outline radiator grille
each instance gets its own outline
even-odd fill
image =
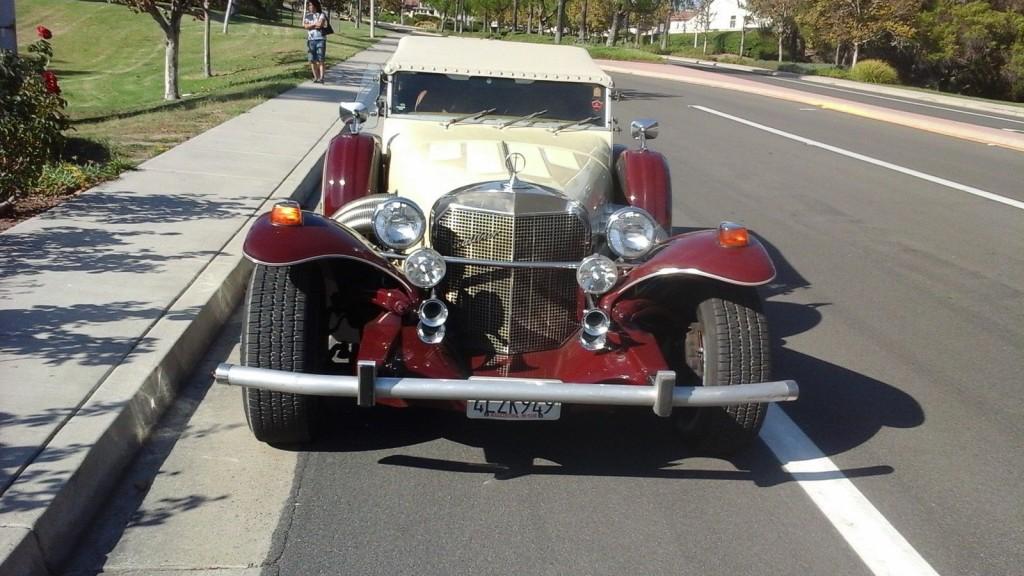
[[[470,350],[502,354],[514,354],[558,347],[577,327],[577,288],[573,270],[527,269],[507,269],[468,265],[450,265],[443,288],[445,297],[452,305],[452,320],[465,337],[464,346]],[[509,261],[579,261],[588,253],[590,241],[588,224],[574,213],[517,215],[475,210],[461,206],[451,206],[438,217],[434,228],[432,244],[441,254],[467,258]]]

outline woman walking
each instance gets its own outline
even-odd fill
[[[306,14],[302,25],[307,31],[307,46],[308,56],[313,76],[314,83],[323,83],[325,54],[326,50],[326,39],[322,32],[327,22],[319,0],[308,0],[306,6]]]

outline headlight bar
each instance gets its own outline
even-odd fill
[[[560,269],[574,270],[579,268],[582,262],[570,261],[506,261],[482,259],[476,259],[447,256],[442,256],[443,260],[448,264],[487,266],[503,268]],[[388,259],[402,260],[406,259],[408,255],[391,252],[382,252],[381,256]],[[636,263],[615,262],[618,269],[630,269],[636,266]]]

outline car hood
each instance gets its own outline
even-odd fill
[[[518,175],[519,179],[556,190],[592,209],[607,201],[611,191],[611,132],[592,130],[568,131],[556,134],[538,127],[512,127],[500,129],[493,125],[458,125],[445,129],[441,122],[387,118],[382,136],[389,155],[388,190],[412,199],[427,213],[440,197],[454,189],[480,182],[510,179],[504,158],[511,153],[523,154],[525,166]]]

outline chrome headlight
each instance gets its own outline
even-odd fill
[[[627,207],[618,210],[610,216],[606,235],[608,244],[611,250],[617,255],[627,259],[633,259],[641,257],[648,253],[654,245],[657,237],[658,225],[650,215],[643,209],[631,207]]]
[[[406,278],[414,285],[421,288],[431,288],[437,285],[444,277],[446,273],[446,264],[442,256],[435,250],[428,248],[421,248],[412,252],[405,260],[403,267]]]
[[[581,288],[587,293],[596,295],[605,293],[612,289],[618,280],[618,271],[614,262],[606,256],[595,254],[583,259],[577,271],[577,281]]]
[[[378,240],[387,246],[394,249],[404,249],[417,243],[422,238],[425,228],[425,217],[417,205],[410,201],[402,198],[393,198],[382,203],[375,209],[373,217],[373,228]]]

